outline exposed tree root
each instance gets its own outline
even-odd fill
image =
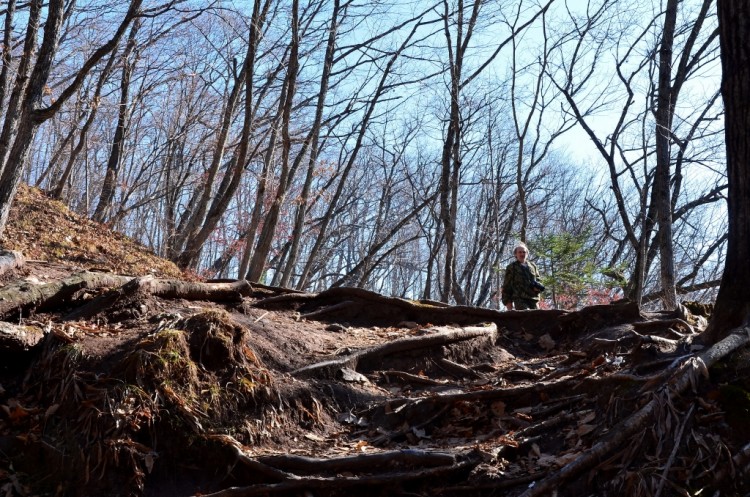
[[[298,377],[334,377],[341,368],[350,368],[356,370],[360,364],[375,364],[383,357],[400,353],[436,347],[462,341],[469,340],[480,337],[485,337],[494,341],[497,331],[495,324],[486,326],[462,328],[456,331],[450,331],[440,330],[440,332],[416,337],[410,337],[397,340],[375,347],[359,351],[350,355],[310,365],[296,370],[292,374]]]
[[[401,371],[383,371],[379,373],[389,382],[393,380],[399,380],[408,383],[413,384],[433,386],[440,386],[445,384],[445,382]]]
[[[40,310],[60,305],[79,291],[85,289],[90,290],[110,287],[118,287],[131,280],[131,277],[113,275],[108,273],[92,272],[81,272],[65,279],[43,284],[36,284],[24,281],[10,285],[0,289],[0,318],[5,319],[15,314],[19,314],[32,308]]]
[[[151,278],[142,278],[141,289],[149,294],[167,299],[203,300],[217,302],[237,302],[252,292],[253,288],[247,280],[240,280],[233,282],[213,283],[188,282],[176,280]]]
[[[729,336],[698,356],[687,360],[672,376],[670,380],[654,394],[654,398],[638,411],[610,430],[611,435],[594,445],[574,461],[539,482],[523,493],[520,497],[530,497],[548,495],[561,486],[568,480],[606,459],[607,455],[613,452],[621,445],[629,440],[654,420],[655,414],[664,401],[674,399],[689,387],[698,384],[700,377],[708,375],[708,368],[733,351],[750,343],[750,328],[740,328],[733,331]]]
[[[286,471],[295,471],[307,474],[313,474],[327,472],[386,470],[396,465],[419,467],[424,468],[454,466],[463,456],[445,452],[436,452],[414,449],[399,450],[334,458],[316,458],[303,456],[289,455],[257,456],[258,462]]]
[[[295,491],[308,490],[345,492],[351,492],[359,488],[365,489],[367,493],[372,493],[374,487],[391,488],[405,482],[412,482],[416,480],[437,480],[470,471],[480,460],[477,454],[455,454],[413,450],[392,451],[375,454],[368,454],[338,458],[316,458],[293,456],[247,457],[238,443],[232,443],[238,462],[252,470],[280,479],[279,483],[265,483],[232,488],[209,494],[201,494],[205,497],[240,497],[285,494]],[[340,473],[362,473],[354,476],[344,476]],[[329,476],[332,472],[339,475]]]
[[[38,344],[44,338],[45,334],[43,330],[35,326],[19,325],[0,321],[0,353],[7,354],[16,354],[20,352],[26,352]]]
[[[305,293],[278,295],[255,302],[256,307],[267,308],[292,307],[300,311],[303,316],[316,317],[325,315],[326,319],[374,324],[394,324],[405,321],[411,321],[436,325],[472,325],[483,322],[494,322],[500,327],[511,330],[533,330],[540,335],[550,332],[559,333],[558,317],[568,314],[568,311],[519,311],[503,312],[491,309],[466,306],[449,306],[423,301],[415,301],[393,297],[387,297],[364,289],[345,287],[337,287],[315,294]]]
[[[457,363],[444,358],[437,358],[435,361],[438,367],[458,378],[469,378],[476,379],[481,377],[481,375],[472,369],[463,365]]]
[[[231,282],[224,282],[204,283],[165,279],[158,279],[151,276],[147,276],[130,280],[120,287],[107,292],[69,314],[63,319],[68,320],[86,319],[105,311],[123,299],[139,294],[149,295],[167,299],[203,300],[217,302],[238,302],[252,291],[252,286],[245,280],[239,280]]]
[[[114,488],[136,492],[152,478],[168,478],[185,467],[196,467],[196,483],[179,495],[201,492],[203,496],[298,495],[381,497],[396,495],[561,495],[648,495],[660,497],[727,485],[719,480],[743,479],[750,464],[750,446],[739,436],[732,445],[709,430],[742,428],[749,410],[750,329],[740,329],[707,350],[693,342],[692,322],[670,313],[644,313],[632,304],[597,306],[576,311],[501,311],[439,305],[380,296],[363,290],[339,288],[313,295],[258,287],[243,281],[187,282],[86,272],[43,285],[21,280],[0,289],[0,314],[15,321],[0,326],[0,349],[41,350],[39,362],[24,372],[25,387],[6,397],[0,384],[0,428],[25,426],[24,440],[36,440],[42,425],[46,443],[32,442],[34,450],[70,454],[62,470],[39,476],[55,482],[63,471],[79,475],[69,481],[89,495],[107,495]],[[88,349],[98,336],[110,337],[117,350],[91,359]],[[115,319],[130,308],[144,309],[131,319]],[[725,383],[734,381],[735,396],[723,399]],[[22,316],[32,309],[39,314],[25,324]],[[38,488],[35,493],[48,494],[56,489]],[[15,458],[14,468],[29,462]],[[606,476],[592,479],[590,470]]]

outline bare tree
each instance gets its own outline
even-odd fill
[[[421,24],[420,22],[415,22],[410,31],[398,48],[389,53],[387,61],[373,95],[366,105],[364,116],[358,126],[355,143],[338,180],[338,184],[321,222],[316,239],[300,277],[300,286],[304,287],[309,278],[319,252],[327,235],[327,231],[346,185],[346,181],[355,163],[371,119],[378,105],[388,89],[387,84],[392,70],[402,53],[406,50]]]
[[[668,0],[665,7],[662,37],[659,48],[658,80],[656,94],[655,123],[656,127],[655,138],[656,160],[653,191],[655,209],[659,228],[660,275],[663,306],[667,309],[675,309],[677,305],[672,228],[673,221],[672,216],[673,205],[670,183],[672,168],[672,155],[671,148],[673,129],[673,119],[681,88],[686,82],[692,66],[699,61],[700,53],[708,47],[716,36],[716,32],[712,33],[698,52],[697,56],[692,52],[712,4],[711,0],[704,0],[700,11],[693,24],[675,74],[673,74],[673,55],[679,2],[675,0]]]
[[[662,289],[698,292],[716,282],[725,247],[724,224],[714,222],[727,188],[721,174],[706,172],[721,160],[721,107],[710,77],[696,86],[692,82],[718,65],[712,1],[665,1],[661,7],[601,0],[581,4],[545,1],[501,2],[446,0],[428,6],[391,1],[360,4],[348,0],[258,1],[251,7],[190,8],[179,1],[138,10],[122,27],[125,6],[95,4],[6,2],[0,93],[3,124],[0,141],[4,186],[14,184],[15,165],[29,163],[27,179],[44,186],[74,208],[129,234],[188,269],[225,276],[235,275],[303,289],[352,284],[402,296],[432,298],[477,305],[492,305],[513,238],[546,240],[565,233],[579,236],[594,224],[602,228],[586,240],[596,262],[614,273],[630,267],[630,295],[649,303]],[[585,188],[576,181],[591,178],[585,168],[575,168],[557,144],[574,119],[605,166],[611,188]],[[34,50],[49,47],[55,31],[59,46],[47,69]],[[79,29],[102,19],[113,26],[94,30]],[[47,72],[41,93],[31,88]],[[605,112],[616,120],[596,121]],[[22,19],[26,33],[13,28]]]
[[[297,74],[299,63],[299,0],[292,1],[290,53],[282,93],[280,105],[282,140],[281,172],[275,197],[264,222],[262,231],[252,257],[246,279],[256,282],[262,275],[277,225],[280,211],[285,199],[296,168],[291,168],[289,163],[291,148],[290,126],[291,114],[297,81]]]
[[[661,283],[665,308],[673,307],[675,279],[672,225],[682,215],[676,206],[682,179],[682,167],[690,160],[685,154],[690,144],[698,144],[702,138],[697,131],[713,118],[710,113],[716,97],[712,93],[699,107],[699,111],[683,136],[678,136],[685,123],[690,123],[687,116],[677,116],[680,93],[699,69],[710,65],[715,56],[715,32],[705,29],[704,23],[708,17],[710,2],[701,2],[701,8],[681,26],[674,26],[677,4],[670,2],[666,13],[657,12],[643,25],[631,30],[631,40],[625,31],[608,34],[611,27],[608,21],[618,3],[603,1],[580,18],[570,15],[576,26],[569,39],[562,42],[559,49],[569,59],[558,66],[554,79],[567,101],[571,112],[594,144],[607,165],[624,235],[622,239],[632,255],[632,272],[629,280],[628,297],[641,303],[651,263],[660,251]],[[604,108],[611,109],[615,101],[619,104],[619,116],[605,139],[593,123],[595,114]],[[592,84],[601,70],[611,75],[613,70],[604,63],[607,52],[615,54],[614,73],[621,89],[619,95],[609,76],[601,80],[601,88],[595,91]],[[644,78],[651,89],[645,104],[655,120],[649,121],[647,111],[633,112],[644,100],[638,89]],[[649,48],[646,57],[638,58],[635,53],[643,43]],[[648,44],[649,33],[657,33],[658,43]],[[713,194],[707,194],[704,201],[717,200]],[[675,33],[682,34],[680,45],[676,44]],[[655,53],[660,53],[658,66],[654,67]],[[654,135],[648,128],[652,123],[657,131]],[[564,51],[569,41],[572,46],[569,52]],[[640,16],[630,14],[630,18],[638,21]],[[675,154],[673,143],[679,143]],[[679,46],[679,56],[673,55]]]
[[[42,100],[54,57],[57,51],[60,29],[63,19],[65,1],[51,0],[48,5],[43,38],[36,59],[32,67],[32,58],[36,52],[34,48],[41,15],[42,1],[32,0],[28,20],[24,52],[20,61],[13,90],[0,137],[0,235],[4,229],[8,216],[29,151],[36,130],[41,123],[54,115],[60,108],[77,90],[91,69],[105,56],[115,48],[129,25],[138,14],[142,0],[132,0],[113,37],[89,56],[71,83],[50,106],[43,108]]]
[[[310,130],[302,146],[302,150],[298,156],[300,161],[304,155],[305,150],[309,148],[309,156],[306,174],[295,215],[291,242],[285,268],[280,282],[280,286],[288,286],[298,259],[300,246],[313,178],[319,153],[319,141],[324,109],[330,82],[330,76],[333,66],[341,4],[339,0],[334,0],[329,23],[328,35],[321,74],[314,119]]]
[[[722,68],[723,72],[722,95],[725,103],[726,121],[725,127],[728,178],[729,184],[727,203],[729,224],[727,254],[726,262],[713,316],[704,336],[709,342],[714,343],[723,338],[737,326],[747,326],[750,315],[750,300],[746,290],[750,277],[750,265],[747,264],[750,244],[750,204],[746,201],[750,193],[750,139],[747,132],[750,115],[750,77],[747,70],[750,63],[750,4],[741,0],[718,0]]]
[[[449,6],[448,1],[443,1],[443,13],[444,31],[448,53],[448,64],[447,71],[450,76],[449,107],[441,158],[440,201],[440,215],[445,243],[445,258],[441,296],[444,301],[454,298],[460,303],[465,303],[466,299],[462,291],[456,284],[456,221],[459,181],[461,166],[462,117],[460,108],[462,99],[462,93],[473,79],[479,76],[501,51],[506,46],[521,32],[536,21],[552,4],[551,0],[541,7],[525,22],[513,24],[510,34],[499,43],[491,55],[475,70],[466,76],[464,72],[465,60],[483,4],[480,0],[474,0],[469,6],[465,6],[463,0],[458,0],[455,9]],[[465,10],[469,11],[467,19]],[[520,17],[520,3],[518,13]]]
[[[124,146],[129,124],[131,109],[130,93],[131,79],[134,67],[138,59],[137,35],[142,23],[137,18],[132,24],[122,57],[122,66],[120,82],[120,96],[118,108],[118,118],[107,164],[105,176],[98,202],[92,218],[99,222],[104,222],[110,209],[115,193],[115,186],[121,166]]]
[[[253,106],[253,85],[256,55],[265,21],[271,2],[255,0],[251,19],[247,45],[247,51],[243,67],[245,94],[245,101],[243,123],[237,151],[230,161],[230,166],[224,176],[218,192],[214,195],[210,204],[207,208],[205,216],[193,216],[195,229],[189,230],[182,249],[173,259],[183,267],[192,267],[196,265],[201,248],[222,217],[239,185],[244,171],[250,147],[250,134],[253,124],[254,111]],[[223,143],[217,144],[217,151],[214,156],[214,164],[220,164],[223,153]],[[227,107],[225,111],[225,122],[231,114]],[[236,86],[241,84],[242,79],[238,77],[235,82]],[[212,184],[207,182],[204,188],[210,189]],[[204,190],[204,196],[211,194],[205,193],[210,190]],[[221,133],[226,132],[223,126]]]

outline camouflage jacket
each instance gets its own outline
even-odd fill
[[[506,267],[502,289],[502,301],[505,306],[512,301],[518,299],[524,299],[539,300],[538,292],[534,289],[532,285],[534,281],[538,281],[540,276],[538,270],[534,264],[527,260],[526,267],[516,260]]]

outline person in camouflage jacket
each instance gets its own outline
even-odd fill
[[[545,289],[539,282],[539,274],[538,270],[534,264],[527,260],[529,253],[527,246],[523,243],[519,243],[514,247],[513,254],[517,259],[506,267],[502,289],[502,303],[506,306],[508,310],[517,310],[538,309],[539,294]]]

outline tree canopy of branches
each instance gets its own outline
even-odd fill
[[[0,75],[0,230],[20,180],[34,184],[79,212],[130,235],[181,266],[207,277],[235,277],[309,291],[336,286],[357,286],[393,295],[495,307],[503,272],[515,240],[529,241],[547,261],[578,270],[577,255],[590,258],[585,275],[562,282],[544,296],[549,306],[584,304],[583,294],[620,295],[673,308],[679,299],[714,297],[727,246],[723,198],[727,195],[719,86],[718,23],[714,4],[708,0],[667,1],[662,5],[594,0],[581,9],[556,0],[477,1],[445,0],[432,3],[258,0],[253,3],[133,0],[125,6],[101,2],[10,2],[3,9],[3,48]],[[574,239],[584,250],[576,255],[549,244]],[[560,274],[550,266],[550,282]]]

